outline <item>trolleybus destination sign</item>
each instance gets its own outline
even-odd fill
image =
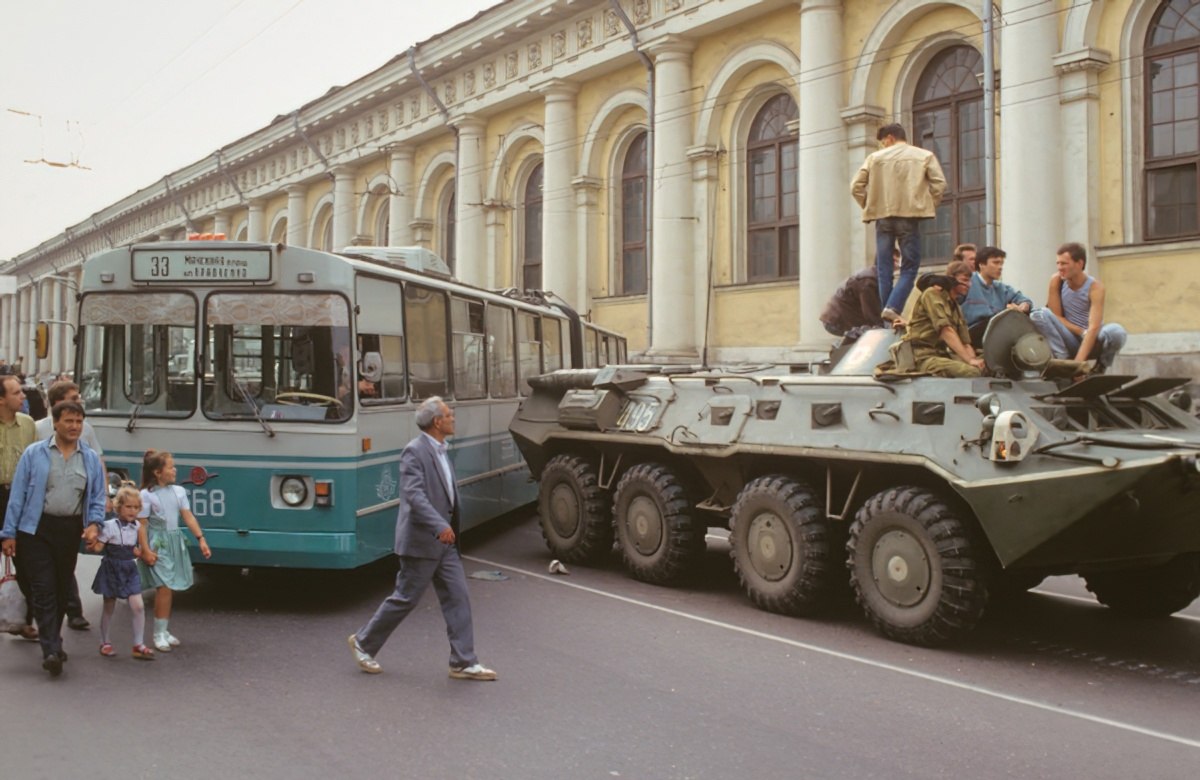
[[[194,282],[198,283],[221,282],[241,283],[271,281],[271,255],[269,250],[233,249],[146,249],[133,251],[132,278],[134,282]]]

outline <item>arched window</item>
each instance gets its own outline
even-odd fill
[[[524,223],[522,256],[523,284],[525,289],[542,289],[542,244],[543,198],[542,190],[543,180],[543,166],[540,162],[529,175],[524,190]]]
[[[788,125],[798,119],[798,108],[790,95],[781,94],[768,100],[753,120],[747,142],[748,200],[748,280],[757,281],[798,276],[798,180],[797,135]]]
[[[444,249],[443,258],[452,273],[456,270],[456,193],[452,184],[449,196],[446,200],[446,206],[444,214],[444,229],[442,245]]]
[[[939,53],[923,72],[918,83],[913,105],[914,125],[912,143],[936,153],[947,180],[947,188],[932,225],[926,224],[921,227],[922,264],[944,264],[950,260],[956,244],[968,242],[982,245],[985,237],[985,191],[983,93],[977,74],[983,71],[982,57],[970,46],[956,46]]]
[[[1146,194],[1146,236],[1150,240],[1200,235],[1200,210],[1198,206],[1198,179],[1200,175],[1200,0],[1169,0],[1162,4],[1150,26],[1145,44],[1146,144],[1145,190]]]
[[[327,215],[323,226],[321,242],[320,248],[327,252],[333,252],[333,225],[332,210],[330,209]]]
[[[243,224],[239,229],[235,240],[245,242],[248,238],[248,225]]]
[[[388,196],[380,199],[375,221],[374,239],[376,246],[389,246],[390,222],[390,204]]]
[[[635,137],[626,152],[622,169],[621,190],[621,259],[619,270],[618,290],[621,295],[645,294],[647,289],[647,256],[646,252],[647,200],[647,133],[643,132]]]

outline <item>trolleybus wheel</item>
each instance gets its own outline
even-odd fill
[[[637,579],[657,584],[675,584],[697,564],[705,549],[705,526],[697,519],[682,482],[673,470],[662,464],[644,463],[631,468],[622,477],[616,489],[614,500],[614,521],[618,542],[626,568]]]
[[[568,562],[585,562],[597,559],[611,551],[613,543],[612,500],[610,492],[600,488],[596,469],[589,461],[575,455],[557,455],[549,461],[542,471],[538,502],[541,530],[548,548],[554,556]]]

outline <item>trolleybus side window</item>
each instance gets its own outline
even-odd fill
[[[411,397],[414,401],[433,396],[449,396],[449,370],[447,348],[448,327],[445,294],[439,291],[416,284],[406,284],[404,290],[406,331],[408,343],[408,363]]]
[[[516,396],[516,386],[513,311],[510,307],[489,303],[486,310],[488,345],[488,384],[493,398],[510,398]]]
[[[487,397],[484,313],[483,302],[451,297],[452,325],[452,354],[454,365],[454,398],[463,400],[478,399]]]
[[[528,395],[531,389],[528,383],[529,378],[541,374],[541,318],[536,314],[518,310],[517,315],[518,326],[517,339],[520,376],[520,386],[522,394]]]
[[[548,373],[563,368],[562,341],[562,321],[545,315],[542,319],[543,333],[543,343],[544,371]]]
[[[312,421],[348,419],[352,411],[349,314],[346,299],[334,294],[287,294],[246,292],[213,294],[207,299],[205,308],[203,410],[212,419],[244,419]]]
[[[401,287],[398,282],[368,277],[359,277],[356,282],[358,345],[358,384],[360,401],[368,405],[401,401],[407,398],[407,382],[404,347]]]
[[[191,354],[195,347],[196,300],[189,294],[172,292],[142,292],[137,294],[92,293],[84,297],[81,316],[86,324],[81,333],[81,395],[89,413],[110,413],[155,416],[186,417],[195,410],[196,372],[178,367],[171,356]]]
[[[595,330],[589,326],[583,325],[583,336],[584,368],[593,368],[597,367],[597,334]]]

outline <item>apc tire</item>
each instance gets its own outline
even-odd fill
[[[613,544],[612,500],[609,492],[600,488],[597,471],[591,463],[583,458],[571,455],[558,455],[551,459],[543,469],[540,482],[538,503],[540,524],[543,537],[550,552],[557,558],[567,562],[584,563],[597,560],[610,552]]]
[[[614,522],[617,540],[626,569],[636,579],[655,584],[666,585],[675,584],[696,567],[705,550],[705,528],[697,518],[682,481],[670,468],[661,464],[645,463],[632,467],[620,479],[614,495]]]
[[[1100,603],[1120,614],[1141,618],[1157,618],[1166,617],[1185,608],[1200,596],[1200,553],[1189,553],[1176,556],[1164,564],[1136,569],[1092,574],[1085,576],[1086,585]]]
[[[830,603],[838,570],[827,520],[818,497],[809,486],[782,475],[769,475],[752,480],[740,492],[732,509],[730,552],[740,582],[749,599],[759,608],[767,611],[796,616],[813,614]]]
[[[904,486],[877,493],[858,511],[847,542],[848,564],[855,598],[877,631],[890,639],[926,647],[944,644],[969,632],[982,616],[988,599],[983,567],[964,521],[936,494],[920,487]]]

